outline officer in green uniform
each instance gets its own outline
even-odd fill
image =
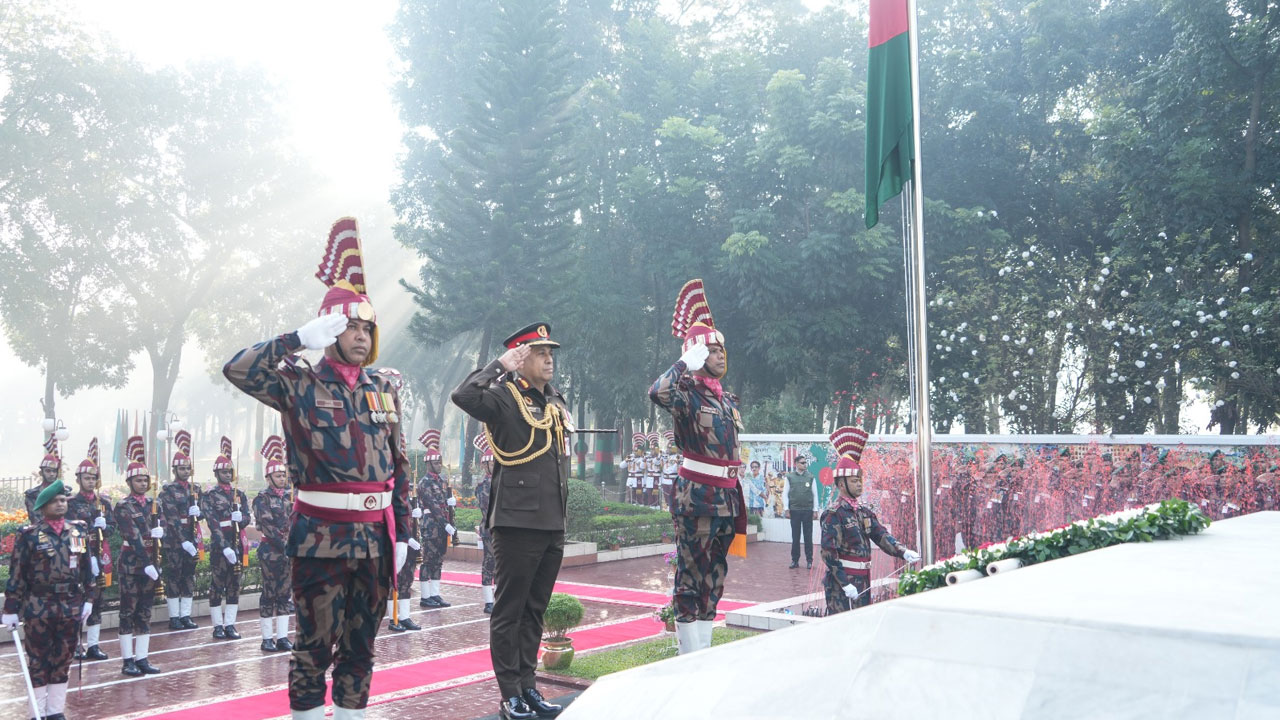
[[[812,568],[813,550],[814,477],[808,470],[808,459],[800,455],[795,461],[795,469],[785,475],[785,496],[788,504],[787,515],[791,522],[792,540],[792,547],[790,568],[797,568],[800,554],[800,541],[803,534],[804,552],[808,568]]]

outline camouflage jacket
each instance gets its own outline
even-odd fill
[[[873,510],[869,507],[840,499],[823,511],[820,518],[821,540],[821,555],[830,575],[840,587],[849,584],[848,576],[839,561],[839,556],[843,555],[870,560],[871,544],[875,542],[885,553],[900,558],[905,551],[879,522]]]
[[[392,503],[397,538],[407,538],[409,518],[409,468],[403,449],[400,423],[375,422],[367,393],[385,393],[391,395],[397,416],[403,417],[397,392],[389,376],[360,371],[355,388],[350,389],[325,359],[313,366],[295,355],[302,348],[296,333],[292,332],[239,351],[223,368],[224,375],[238,388],[281,413],[282,430],[289,448],[288,461],[299,485],[328,485],[340,492],[342,483],[357,482],[391,483],[394,489]],[[287,547],[289,556],[329,558],[370,558],[391,552],[388,532],[380,522],[335,522],[294,512]]]
[[[131,494],[116,504],[115,509],[116,528],[127,546],[122,547],[121,556],[117,564],[121,573],[142,574],[145,566],[155,564],[153,553],[155,540],[149,534],[155,523],[152,517],[153,501],[146,497]],[[177,547],[177,543],[171,546],[166,538],[161,541],[162,552],[171,547]]]
[[[736,395],[726,392],[719,398],[695,380],[684,362],[679,360],[655,381],[649,390],[650,400],[672,414],[676,445],[685,457],[698,456],[727,461],[740,461],[738,434],[742,427]],[[671,511],[673,515],[726,517],[738,515],[741,503],[738,490],[722,488],[690,481],[678,475],[673,482]]]
[[[76,612],[88,597],[88,592],[92,585],[92,576],[89,562],[85,554],[87,549],[87,531],[84,523],[72,520],[65,521],[61,532],[55,532],[42,517],[40,522],[23,528],[16,536],[11,557],[9,575],[5,588],[4,612],[11,614],[23,613],[24,620],[46,615],[59,602],[70,603]]]
[[[102,532],[102,540],[106,540],[107,536],[115,530],[115,519],[113,510],[110,500],[102,493],[95,493],[95,497],[89,498],[79,491],[69,499],[66,519],[71,520],[83,521],[87,529],[89,553],[98,558],[106,566],[110,561],[110,550],[107,548],[107,557],[102,556],[104,543],[99,543],[99,532],[93,528],[93,520],[100,515],[104,517],[107,527]]]
[[[256,520],[256,526],[262,535],[263,543],[276,552],[284,552],[288,535],[292,505],[289,494],[269,487],[260,491],[253,501],[253,513]]]
[[[424,533],[443,532],[445,523],[454,524],[454,508],[447,504],[448,497],[452,497],[452,493],[447,483],[441,476],[428,472],[418,482],[416,495],[418,505],[423,511],[421,524]]]
[[[165,531],[165,542],[176,549],[184,540],[198,545],[197,538],[199,534],[198,524],[200,520],[189,515],[189,508],[193,505],[200,505],[202,513],[205,512],[201,500],[201,488],[194,482],[181,482],[175,481],[162,486],[159,493],[159,500]]]
[[[201,495],[201,510],[210,530],[210,552],[219,555],[225,547],[230,547],[239,554],[242,549],[243,530],[251,523],[251,514],[246,494],[242,491],[235,489],[229,484],[225,485],[219,483]],[[237,529],[231,521],[231,513],[237,509],[243,514]]]

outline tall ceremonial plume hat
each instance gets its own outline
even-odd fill
[[[868,433],[859,428],[848,426],[843,426],[834,431],[830,436],[831,442],[834,446],[839,457],[836,467],[833,473],[833,477],[852,477],[861,475],[860,459],[868,438]]]
[[[503,347],[511,349],[523,344],[530,346],[549,346],[557,349],[561,345],[550,338],[551,324],[547,322],[536,322],[522,328],[503,340]]]
[[[86,472],[98,472],[100,467],[99,462],[99,447],[97,437],[91,439],[85,459],[81,461],[76,470],[76,475]]]
[[[56,436],[51,434],[44,442],[44,448],[46,452],[39,465],[40,469],[47,468],[61,468],[61,460],[58,449],[58,442]]]
[[[667,430],[662,433],[662,437],[665,443],[670,447],[674,447],[675,443],[675,434],[672,430]]]
[[[687,350],[697,344],[715,344],[724,345],[724,335],[716,329],[707,301],[702,279],[694,279],[687,282],[678,293],[673,313],[672,330],[673,336],[683,341],[683,349]]]
[[[39,493],[33,505],[33,511],[37,511],[50,501],[56,497],[64,494],[66,489],[61,479],[57,479]]]
[[[486,436],[482,433],[476,435],[473,441],[473,445],[480,454],[478,459],[482,462],[492,461],[494,458],[493,452]]]
[[[220,441],[220,455],[214,460],[213,471],[235,468],[231,458],[233,449],[231,440],[227,437],[223,436]]]
[[[643,432],[634,432],[632,440],[633,446],[633,450],[638,451],[643,451],[645,448],[648,441],[648,436]]]
[[[276,472],[284,472],[288,470],[285,461],[285,447],[284,440],[280,436],[272,435],[267,438],[259,452],[266,461],[264,474],[268,476]]]
[[[126,442],[126,457],[129,461],[125,472],[126,480],[136,477],[150,475],[145,463],[146,456],[145,443],[141,435],[130,436]]]
[[[366,290],[362,251],[357,220],[352,217],[343,217],[334,223],[330,231],[326,248],[316,275],[329,289],[322,301],[318,316],[329,314],[340,314],[352,319],[364,320],[373,323],[372,344],[369,355],[362,364],[365,368],[375,362],[378,352],[378,333],[374,309]]]
[[[191,456],[192,450],[192,437],[189,431],[183,430],[179,430],[174,436],[174,442],[176,449],[171,462],[171,467],[193,467],[193,461]]]
[[[435,429],[426,429],[419,438],[419,442],[423,445],[426,450],[424,457],[427,461],[438,460],[442,458],[440,447],[441,434],[439,430]]]
[[[647,434],[646,439],[650,451],[658,451],[660,448],[660,436],[658,432],[654,431]]]

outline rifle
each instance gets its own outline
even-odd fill
[[[92,547],[94,557],[98,564],[99,574],[94,580],[95,586],[100,589],[111,586],[111,578],[106,569],[103,550],[107,546],[102,529],[94,527],[94,535],[96,542],[96,550]],[[102,509],[102,500],[95,496],[95,505],[96,511],[93,520],[104,516]]]
[[[232,537],[228,545],[233,547],[237,558],[235,565],[235,574],[240,575],[248,564],[248,556],[241,541],[243,527],[242,523],[232,521],[231,526]],[[239,500],[240,494],[238,487],[239,480],[238,465],[239,454],[233,468],[232,501],[233,512],[244,512]]]
[[[163,527],[159,511],[158,494],[160,484],[157,477],[152,483],[153,496],[151,503],[151,511],[153,523],[153,527]],[[162,538],[150,538],[152,542],[152,563],[159,574],[161,572],[162,564]],[[161,573],[161,579],[156,579],[156,595],[164,593],[164,587]]]
[[[188,514],[187,519],[193,534],[193,539],[198,549],[197,560],[203,562],[206,553],[202,538],[202,532],[197,518],[193,517]],[[193,492],[196,506],[200,506],[202,500],[201,491],[193,476],[191,480],[191,485]]]

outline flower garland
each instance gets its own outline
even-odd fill
[[[1065,526],[967,550],[946,560],[928,565],[916,570],[907,569],[898,581],[898,595],[905,596],[945,586],[947,574],[968,569],[986,572],[989,564],[1007,559],[1018,559],[1026,566],[1127,542],[1145,542],[1198,533],[1210,525],[1210,520],[1194,505],[1182,499],[1172,499],[1138,508],[1074,522]]]

